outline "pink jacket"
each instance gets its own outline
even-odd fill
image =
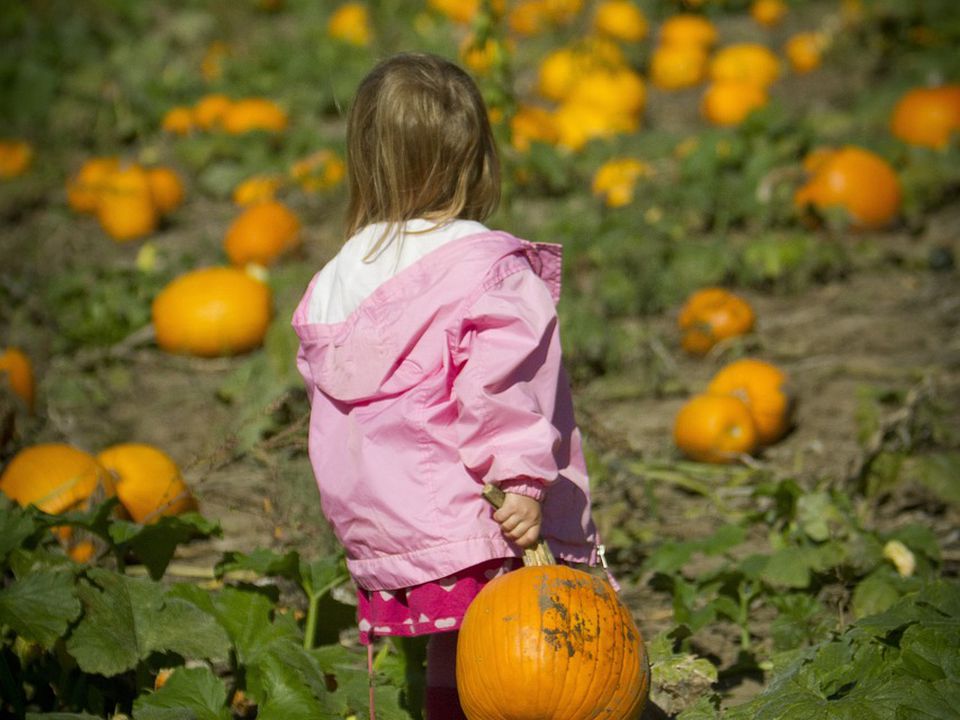
[[[596,542],[586,470],[561,353],[555,306],[560,290],[561,246],[535,244],[493,231],[449,241],[382,284],[342,323],[311,324],[306,317],[314,277],[292,320],[301,343],[297,361],[311,401],[309,450],[324,513],[346,552],[348,568],[357,583],[367,589],[395,589],[434,580],[488,559],[521,555],[520,549],[504,537],[480,491],[485,481],[543,500],[543,535],[558,558],[594,563]]]

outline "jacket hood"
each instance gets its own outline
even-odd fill
[[[501,232],[488,232],[454,240],[429,253],[379,286],[344,321],[335,323],[310,323],[307,310],[319,273],[310,283],[293,316],[292,324],[300,340],[298,366],[306,382],[335,400],[350,405],[360,404],[401,394],[449,359],[444,346],[459,339],[449,334],[456,331],[470,304],[489,284],[499,264],[507,258],[520,257],[543,279],[556,303],[560,292],[562,252],[561,245],[529,242]]]

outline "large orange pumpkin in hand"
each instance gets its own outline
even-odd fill
[[[300,222],[297,216],[285,205],[278,201],[270,200],[249,205],[234,221],[228,229],[224,242],[224,249],[231,262],[235,265],[254,263],[266,266],[272,263],[277,257],[299,244]]]
[[[729,364],[716,373],[707,388],[707,393],[732,395],[742,400],[748,408],[755,425],[759,445],[769,445],[780,439],[789,428],[792,420],[793,396],[786,373],[771,363],[753,358],[745,358]]]
[[[196,502],[183,480],[178,466],[166,453],[151,445],[140,443],[123,443],[106,448],[96,456],[101,465],[115,476],[116,495],[134,521],[145,524],[156,522],[161,516],[174,515],[196,509]]]
[[[749,303],[739,296],[722,288],[711,287],[702,289],[692,294],[682,307],[678,319],[678,324],[681,331],[681,346],[688,352],[695,355],[704,355],[719,341],[748,333],[754,328],[755,316]]]
[[[456,663],[457,683],[461,704],[469,720],[541,720],[577,720],[603,717],[612,720],[634,720],[640,716],[649,691],[649,666],[642,638],[630,614],[606,579],[562,565],[528,566],[499,576],[486,585],[468,607],[459,634]]]
[[[854,146],[847,146],[832,152],[818,149],[814,172],[807,183],[797,190],[794,196],[794,203],[800,210],[812,206],[822,212],[834,208],[840,208],[846,211],[854,227],[865,229],[877,229],[889,225],[900,212],[902,201],[902,192],[899,180],[893,168],[880,156],[870,151]]]
[[[960,129],[960,85],[946,85],[941,87],[914,88],[903,95],[895,105],[891,118],[891,132],[899,139],[909,144],[941,149],[946,148],[952,135]]]
[[[271,318],[271,292],[267,285],[239,268],[227,267],[212,267],[191,271],[173,280],[155,298],[152,305],[152,317],[157,345],[166,351],[208,357],[237,354],[251,350],[262,342]]]
[[[675,419],[673,433],[675,445],[688,457],[699,462],[718,463],[730,463],[739,459],[741,455],[753,453],[758,448],[757,430],[749,408],[741,399],[732,395],[710,393],[695,395],[682,406]]]

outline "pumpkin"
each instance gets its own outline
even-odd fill
[[[728,364],[715,374],[707,388],[708,393],[732,395],[743,401],[748,408],[756,429],[757,439],[760,445],[769,445],[780,439],[791,425],[794,402],[786,373],[771,363],[753,358],[744,358]]]
[[[733,81],[753,83],[765,88],[772,84],[780,75],[780,59],[766,46],[756,43],[736,43],[722,48],[715,53],[709,63],[709,75],[713,81]]]
[[[557,142],[559,135],[551,112],[544,108],[532,105],[521,104],[510,120],[511,143],[517,151],[527,153],[534,142],[549,144]]]
[[[468,607],[459,632],[456,663],[457,684],[462,708],[470,720],[540,720],[573,720],[606,717],[616,720],[632,720],[640,716],[649,690],[649,666],[642,638],[629,613],[607,580],[563,565],[541,565],[521,568],[491,580],[477,595]]]
[[[639,178],[651,176],[652,170],[648,164],[635,158],[616,158],[606,162],[595,172],[592,182],[592,188],[593,194],[602,197],[608,207],[622,207],[633,201],[634,188]]]
[[[363,47],[369,45],[371,40],[371,34],[369,12],[365,4],[358,2],[347,2],[337,8],[331,15],[327,24],[327,33],[329,37],[346,42],[351,45]]]
[[[593,70],[625,67],[626,61],[622,51],[613,41],[601,38],[591,38],[572,45],[555,49],[546,56],[538,67],[537,84],[538,92],[546,99],[557,101],[565,100],[573,88],[581,79],[584,74]]]
[[[232,197],[235,204],[242,207],[266,201],[273,200],[283,181],[281,177],[274,175],[257,175],[246,179],[234,188]]]
[[[752,112],[765,106],[769,99],[763,87],[752,82],[729,80],[712,82],[707,88],[701,100],[700,113],[711,123],[718,126],[735,126],[744,121]]]
[[[261,344],[270,321],[272,300],[269,286],[240,269],[231,267],[211,267],[190,271],[171,281],[155,298],[152,304],[152,320],[157,344],[160,348],[173,353],[182,353],[205,357],[212,357],[246,352]]]
[[[194,110],[185,106],[175,106],[166,112],[162,120],[162,129],[166,132],[176,135],[187,135],[195,128],[195,117]]]
[[[300,222],[297,216],[285,205],[279,201],[271,200],[247,206],[228,228],[224,243],[226,253],[233,265],[244,265],[251,263],[267,266],[279,256],[297,245],[300,237]]]
[[[630,0],[604,0],[596,6],[593,19],[593,28],[598,33],[620,41],[633,42],[638,42],[644,39],[648,32],[648,23],[642,11]]]
[[[211,93],[200,98],[193,107],[193,119],[197,126],[206,131],[220,126],[226,113],[232,107],[233,102],[228,96],[218,93]]]
[[[882,157],[870,151],[854,146],[847,146],[833,151],[823,151],[817,158],[812,176],[794,195],[794,203],[801,211],[811,206],[822,212],[834,208],[841,208],[846,211],[854,227],[868,229],[882,228],[891,223],[899,214],[902,201],[902,192],[896,172]]]
[[[0,476],[0,491],[22,506],[33,505],[50,514],[58,514],[88,506],[90,502],[114,495],[114,486],[110,476],[92,455],[68,444],[60,443],[42,443],[24,448],[12,458]]]
[[[894,136],[908,144],[939,149],[943,149],[947,147],[953,134],[960,129],[960,85],[945,85],[947,86],[913,88],[902,95],[895,105],[891,117],[891,130]]]
[[[0,179],[9,179],[23,174],[31,165],[34,153],[32,145],[25,140],[1,140],[0,145]]]
[[[557,131],[557,145],[565,150],[577,151],[583,148],[588,141],[599,138],[609,138],[616,135],[635,131],[638,124],[637,119],[626,113],[612,113],[602,108],[588,104],[575,102],[564,102],[553,112],[553,123]]]
[[[183,184],[178,174],[169,167],[154,167],[147,170],[147,179],[149,184],[150,194],[156,209],[161,215],[169,213],[176,209],[183,202],[184,194]]]
[[[451,20],[457,23],[466,25],[471,23],[480,6],[480,0],[428,0],[428,6],[442,14]]]
[[[512,4],[507,20],[508,27],[512,34],[529,37],[536,35],[543,31],[547,23],[547,17],[542,0],[518,0]]]
[[[794,72],[798,74],[805,74],[819,67],[823,50],[826,44],[826,40],[822,33],[814,32],[801,32],[793,35],[788,39],[784,47],[784,51]]]
[[[691,13],[682,13],[671,16],[664,20],[659,29],[659,39],[661,44],[692,44],[708,49],[716,43],[718,36],[718,32],[714,24],[704,16]]]
[[[623,116],[629,118],[637,118],[643,110],[646,97],[646,88],[643,78],[631,69],[625,66],[609,68],[597,68],[583,74],[574,81],[564,102],[587,106],[600,110],[612,116]]]
[[[688,352],[695,355],[705,355],[718,341],[748,333],[754,328],[755,316],[749,303],[741,297],[722,288],[712,287],[698,290],[689,297],[681,308],[677,321],[681,332],[681,346]]]
[[[274,102],[265,98],[244,98],[233,103],[224,113],[221,123],[224,130],[231,134],[242,134],[255,131],[280,132],[287,128],[288,120],[286,113]]]
[[[20,349],[12,347],[4,350],[0,355],[0,379],[5,380],[11,391],[19,397],[31,412],[34,408],[35,384],[33,366],[27,355]]]
[[[674,421],[673,436],[676,445],[684,455],[696,461],[722,464],[736,461],[741,455],[754,453],[758,446],[757,430],[749,408],[743,400],[733,395],[705,393],[692,396],[680,409]]]
[[[755,22],[764,27],[774,27],[780,24],[789,9],[783,0],[754,0],[750,7],[750,13]]]
[[[107,178],[119,168],[119,160],[114,157],[95,157],[87,160],[73,177],[67,183],[67,197],[69,206],[78,213],[95,213],[102,193],[106,185]]]
[[[315,192],[332,188],[342,181],[345,175],[345,163],[336,153],[328,149],[320,149],[294,162],[290,167],[289,174],[306,192]]]
[[[96,457],[99,463],[114,476],[117,497],[132,519],[138,523],[149,524],[164,516],[174,515],[196,509],[196,502],[186,485],[176,464],[167,454],[152,445],[141,443],[122,443],[103,449]]]
[[[124,242],[139,238],[152,233],[157,225],[158,215],[153,199],[148,173],[139,165],[131,164],[120,168],[106,176],[103,188],[99,196],[96,211],[101,227],[116,241]]]
[[[661,44],[654,49],[650,61],[650,80],[656,87],[666,90],[675,90],[695,86],[704,80],[708,59],[706,48],[697,44]]]

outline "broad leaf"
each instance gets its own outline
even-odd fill
[[[36,525],[32,518],[14,505],[0,492],[0,562],[4,562],[10,551],[19,546],[35,531]]]
[[[80,615],[81,605],[74,588],[74,576],[69,572],[59,571],[42,571],[24,575],[0,591],[0,625],[8,625],[24,639],[37,642],[49,649],[60,638],[66,634],[68,626]]]
[[[282,555],[269,549],[263,548],[258,548],[248,554],[236,552],[226,552],[222,559],[215,567],[216,576],[221,577],[229,572],[244,571],[251,571],[261,576],[276,576],[285,578],[299,583],[300,579],[299,575],[300,557],[296,551],[292,550]]]
[[[117,545],[130,548],[136,556],[146,567],[154,581],[162,577],[178,545],[197,539],[221,535],[220,525],[192,512],[180,515],[162,517],[155,523],[145,525],[124,521],[116,521],[112,523],[109,530],[111,538]]]
[[[139,696],[134,702],[133,709],[134,720],[230,720],[231,714],[226,705],[227,699],[227,690],[223,682],[208,667],[178,667],[171,674],[164,685],[155,692]]]

